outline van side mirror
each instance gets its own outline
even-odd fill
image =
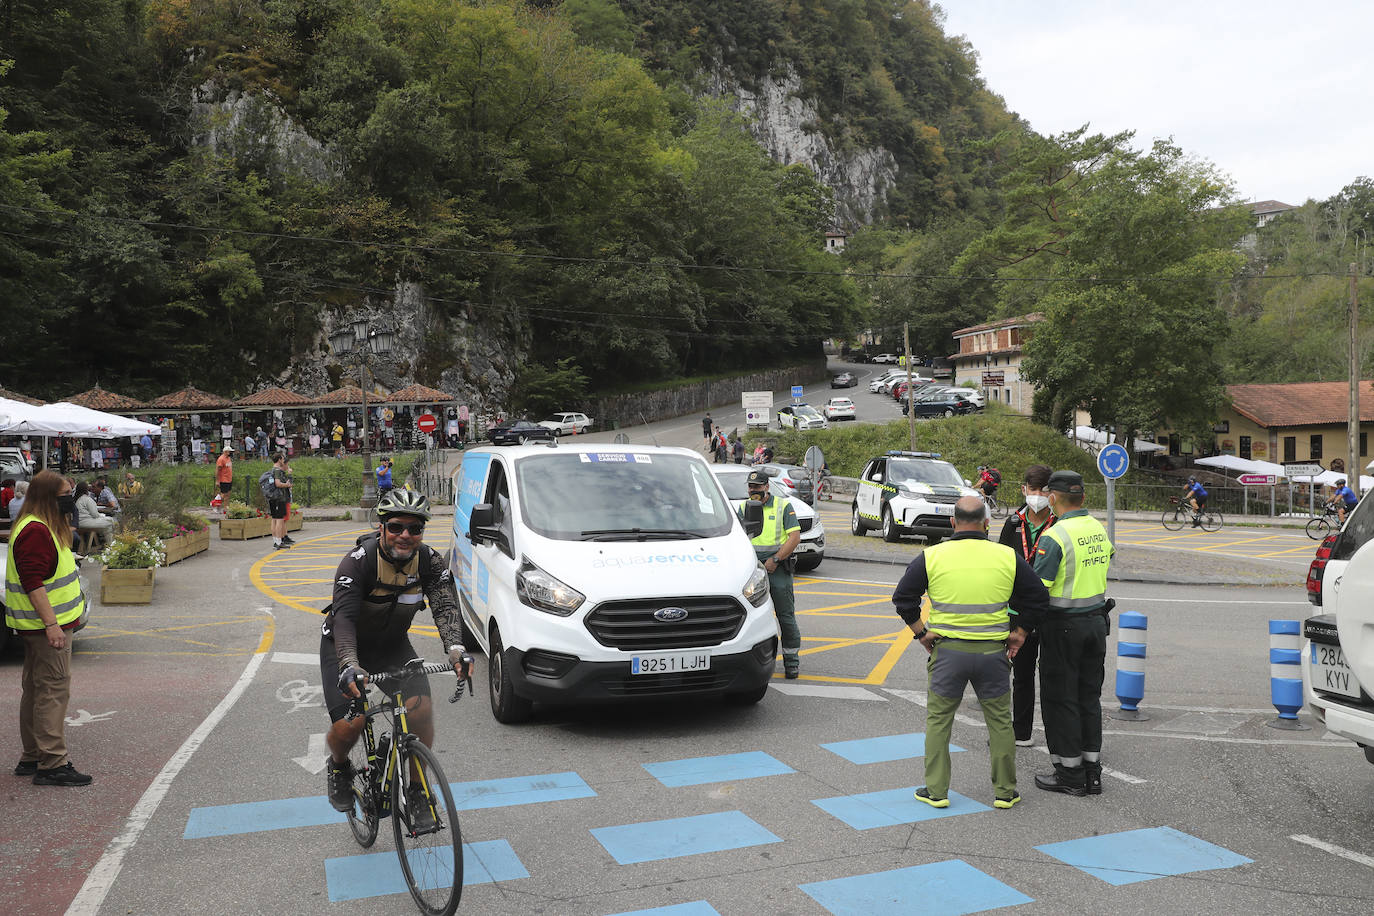
[[[494,510],[492,504],[475,504],[470,511],[468,538],[475,543],[485,540],[496,540],[499,535],[499,529],[495,526]]]
[[[746,534],[752,539],[758,536],[763,531],[763,517],[764,513],[762,504],[754,500],[749,500],[744,505],[743,515]]]

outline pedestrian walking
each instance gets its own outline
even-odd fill
[[[771,492],[767,475],[756,470],[750,472],[747,479],[749,499],[762,503],[764,515],[762,530],[752,540],[756,556],[769,577],[769,587],[780,632],[785,677],[790,680],[799,677],[800,631],[796,621],[793,576],[796,561],[792,555],[799,544],[801,528],[791,501],[777,497]],[[738,511],[743,519],[743,505]]]
[[[713,432],[714,424],[709,411],[702,421],[703,435],[705,442],[705,449],[709,452],[714,450]]]
[[[1036,551],[1034,571],[1049,590],[1050,611],[1040,631],[1041,707],[1048,748],[1054,772],[1035,776],[1037,788],[1077,796],[1101,793],[1102,714],[1100,700],[1104,676],[1108,615],[1113,604],[1106,596],[1107,576],[1114,549],[1103,526],[1083,509],[1084,491],[1081,475],[1061,469],[1052,473],[1046,486],[1051,511],[1059,520],[1041,536]]]
[[[745,453],[745,446],[737,434],[734,439],[732,448],[734,463],[738,465],[742,463]]]
[[[987,540],[988,513],[981,497],[965,496],[955,502],[952,537],[926,549],[908,566],[893,595],[894,607],[930,656],[925,743],[925,784],[916,790],[915,799],[937,808],[947,808],[951,770],[949,744],[953,722],[968,684],[973,686],[987,725],[995,808],[1007,809],[1019,802],[1015,766],[1015,749],[1010,708],[1009,657],[1014,658],[1027,633],[1033,631],[1048,609],[1049,594],[1024,558],[1011,549]],[[928,594],[931,608],[928,623],[921,622],[922,596]]]
[[[1057,520],[1049,508],[1049,500],[1045,489],[1052,471],[1047,465],[1037,464],[1026,468],[1021,488],[1023,503],[1004,523],[998,542],[1015,550],[1029,563],[1033,563],[1039,538]],[[1016,745],[1028,747],[1033,745],[1032,735],[1034,719],[1039,633],[1034,631],[1029,634],[1013,659],[1012,682],[1012,714]]]
[[[220,497],[221,504],[230,497],[233,486],[233,448],[232,444],[227,443],[223,446],[221,454],[216,461],[216,481]]]

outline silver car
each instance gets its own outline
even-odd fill
[[[789,499],[796,513],[801,529],[801,540],[795,553],[798,571],[810,571],[816,569],[824,559],[825,531],[819,515],[810,506],[798,499],[787,494],[784,486],[778,478],[771,478],[770,491],[777,497]],[[744,466],[716,466],[711,469],[719,481],[727,498],[736,506],[748,499],[747,478],[751,468]]]

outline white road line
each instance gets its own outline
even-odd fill
[[[1129,774],[1104,766],[1103,765],[1102,770],[1103,775],[1110,776],[1133,785],[1140,785],[1148,783],[1146,779]],[[1033,745],[1032,749],[1040,752],[1049,755],[1049,751],[1047,747],[1038,745]]]
[[[861,686],[833,686],[798,684],[787,684],[771,683],[771,688],[781,693],[794,696],[811,696],[840,699],[879,701],[885,702],[886,698],[875,694]]]
[[[895,587],[898,581],[884,581],[870,580],[850,579],[826,577],[808,573],[798,574],[797,578],[803,578],[812,579],[819,582],[831,582],[845,584],[852,584],[886,586],[891,586]]]
[[[1232,599],[1204,599],[1148,597],[1127,596],[1120,599],[1124,602],[1146,602],[1196,604],[1205,603],[1222,604],[1265,605],[1297,606],[1310,604],[1304,599],[1298,599],[1286,601],[1255,601]]]
[[[136,843],[170,789],[173,781],[196,751],[235,704],[251,682],[268,653],[255,652],[234,686],[173,755],[154,779],[126,820],[123,830],[111,840],[101,858],[92,869],[67,911],[67,916],[90,916],[97,912],[121,871],[124,858]],[[260,608],[272,617],[270,609]]]
[[[1291,740],[1275,738],[1262,739],[1230,737],[1211,735],[1201,735],[1194,733],[1171,732],[1152,730],[1148,733],[1120,730],[1103,730],[1104,736],[1125,737],[1140,737],[1198,741],[1216,743],[1261,746],[1284,746],[1315,747],[1331,749],[1340,747],[1321,740]]]
[[[274,663],[293,664],[301,664],[318,665],[320,660],[318,654],[277,651],[272,653],[270,660]]]
[[[1347,859],[1370,868],[1374,868],[1374,857],[1357,852],[1304,835],[1292,835],[1289,839]]]

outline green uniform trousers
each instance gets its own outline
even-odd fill
[[[928,660],[929,688],[924,754],[926,787],[933,798],[948,798],[951,769],[949,746],[952,725],[967,685],[972,684],[981,706],[988,729],[992,780],[997,798],[1009,798],[1016,795],[1015,748],[1010,705],[1010,662],[1005,641],[996,640],[959,640],[946,638],[937,641]]]
[[[1100,699],[1104,677],[1107,629],[1106,621],[1099,612],[1052,614],[1040,626],[1040,668],[1042,719],[1051,761],[1071,768],[1099,760],[1102,743],[1102,715]]]
[[[785,566],[769,574],[770,591],[781,636],[781,643],[784,657],[790,655],[797,658],[800,650],[801,637],[795,614],[794,579],[792,571]]]

